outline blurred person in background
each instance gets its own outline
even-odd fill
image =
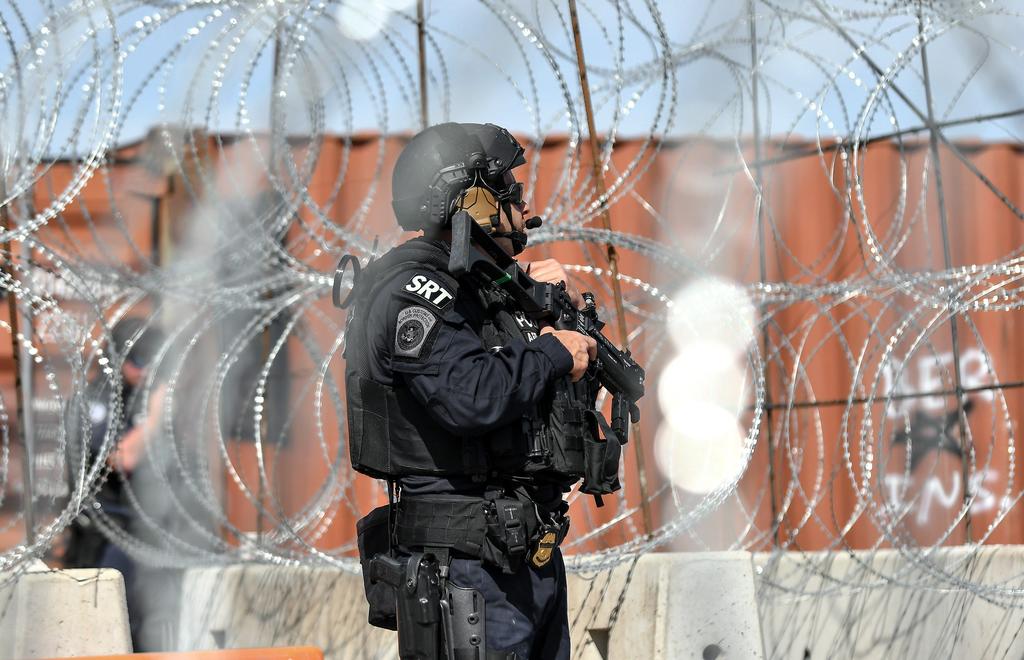
[[[123,357],[119,397],[111,397],[114,380],[101,374],[90,381],[86,392],[88,412],[92,426],[88,445],[89,461],[97,459],[111,423],[119,421],[121,426],[114,431],[114,446],[106,457],[107,474],[93,501],[87,503],[71,525],[64,561],[67,568],[111,568],[120,571],[124,578],[133,643],[137,651],[141,646],[139,638],[142,622],[137,581],[139,568],[115,538],[104,532],[99,521],[101,517],[116,530],[130,536],[137,513],[128,492],[138,473],[149,444],[158,432],[160,413],[165,394],[165,385],[146,383],[150,366],[164,340],[163,334],[140,318],[128,317],[117,323],[111,331],[111,346]],[[121,419],[117,419],[111,404],[118,400],[121,406]]]

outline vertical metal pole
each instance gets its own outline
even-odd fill
[[[20,368],[21,372],[21,393],[22,407],[21,414],[24,444],[31,459],[34,467],[38,449],[34,423],[35,419],[33,406],[34,396],[34,362],[31,354],[26,357],[23,344],[21,350]],[[31,343],[34,339],[34,329],[32,308],[28,305],[22,313],[24,323],[20,326],[23,337]],[[23,240],[20,244],[19,257],[21,262],[31,274],[32,265],[31,252],[27,244]],[[31,483],[34,488],[36,482],[34,468]],[[36,510],[33,505],[32,510],[32,517],[34,522]]]
[[[755,0],[748,0],[748,16],[750,40],[751,60],[752,115],[755,156],[756,214],[759,254],[759,277],[762,284],[767,280],[764,208],[763,151],[759,112],[759,63],[757,51],[757,40]],[[779,542],[778,536],[781,525],[776,498],[776,478],[774,462],[776,450],[773,435],[772,404],[769,373],[771,347],[767,323],[762,328],[761,337],[764,366],[765,416],[765,426],[768,451],[768,471],[772,526],[772,543],[778,548]]]
[[[607,201],[601,164],[601,155],[595,128],[594,115],[580,30],[577,9],[575,0],[568,0],[569,9],[577,60],[577,66],[587,123],[592,166],[592,177],[601,207],[601,218],[604,229],[610,232],[612,228],[611,216]],[[629,350],[629,337],[627,329],[619,277],[618,258],[615,246],[609,242],[606,246],[607,259],[611,276],[618,330],[624,349]],[[633,444],[637,466],[642,514],[645,534],[650,534],[655,530],[648,500],[648,492],[642,439],[638,425],[634,425],[633,430],[634,440]]]
[[[420,117],[421,129],[425,129],[429,125],[428,120],[427,72],[426,63],[425,30],[425,13],[424,0],[417,0],[417,19],[419,74],[420,104]]]
[[[945,204],[943,182],[939,151],[939,137],[934,115],[932,90],[923,27],[923,10],[920,1],[918,7],[918,35],[921,41],[921,56],[927,108],[927,120],[929,131],[930,154],[933,165],[943,251],[944,269],[948,272],[952,266],[951,246],[949,235],[947,210]],[[969,469],[969,453],[966,414],[964,407],[964,391],[960,363],[960,353],[957,320],[955,313],[950,315],[950,324],[958,425],[962,447],[961,466],[962,500],[965,506],[964,516],[966,541],[970,544],[972,535],[972,523],[970,508],[966,506],[970,498],[968,485]],[[952,295],[948,301],[952,302]]]
[[[275,28],[272,76],[270,118],[270,130],[269,163],[271,168],[276,167],[277,148],[277,140],[275,134],[276,119],[278,115],[278,86],[280,81],[281,37],[282,19],[279,12],[278,22]],[[256,536],[258,545],[262,542],[264,519],[264,500],[266,496],[267,485],[264,476],[264,470],[257,465],[258,488],[257,493],[256,522]],[[269,360],[273,342],[271,328],[269,324],[261,336],[261,352],[264,363]],[[270,405],[264,407],[264,414],[260,414],[260,439],[266,439],[269,431],[268,416]]]
[[[9,205],[2,205],[0,209],[0,223],[7,237],[3,244],[5,255],[1,268],[12,288],[7,293],[7,303],[10,323],[15,384],[16,413],[23,446],[22,460],[24,500],[23,511],[26,533],[26,542],[30,545],[35,542],[34,487],[34,440],[30,421],[27,417],[26,411],[28,407],[25,396],[23,376],[26,368],[31,371],[31,363],[24,365],[21,340],[22,335],[19,329],[17,302],[13,289],[16,278],[13,265],[14,255],[10,233],[12,229]],[[0,199],[6,198],[6,179],[0,175]]]

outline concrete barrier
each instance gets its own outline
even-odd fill
[[[738,553],[651,554],[596,575],[570,574],[569,591],[574,657],[589,660],[660,658],[811,660],[848,657],[869,660],[897,657],[1024,657],[1024,547],[953,547],[925,555],[894,552],[756,554]],[[360,576],[336,569],[238,565],[225,568],[192,569],[185,574],[176,650],[312,645],[323,649],[327,660],[396,658],[396,635],[368,626]],[[0,658],[28,659],[126,653],[131,650],[121,576],[110,570],[42,571],[26,572],[15,581],[0,583]]]
[[[767,655],[774,660],[823,660],[829,658],[856,658],[860,660],[880,660],[892,658],[1024,658],[1024,548],[1003,546],[949,547],[936,551],[904,554],[893,550],[846,553],[794,553],[754,555],[759,574],[759,600]]]
[[[328,660],[397,658],[397,637],[393,632],[369,626],[361,575],[330,568],[285,567],[255,564],[215,568],[191,569],[185,573],[181,599],[182,607],[178,635],[178,651],[225,648],[287,646],[314,646],[320,648]]]
[[[575,574],[569,577],[570,618],[574,651],[573,657],[585,660],[690,659],[710,660],[732,658],[755,660],[764,658],[751,555],[745,552],[720,552],[716,553],[650,554],[595,575]]]
[[[0,658],[22,660],[45,658],[132,653],[132,649],[123,578],[118,571],[109,569],[50,570],[40,564],[17,576],[0,576]]]
[[[617,660],[699,658],[741,658],[748,660],[763,658],[750,553],[706,553],[702,554],[653,554],[596,576],[572,575],[569,580],[570,616],[575,658]],[[361,576],[335,569],[280,567],[254,565],[189,570],[185,577],[179,641],[179,650],[284,645],[312,645],[323,649],[327,660],[385,658],[397,657],[397,638],[392,632],[367,626]]]

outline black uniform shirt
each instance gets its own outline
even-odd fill
[[[443,429],[460,436],[493,437],[521,431],[523,417],[547,395],[551,382],[572,371],[572,356],[554,336],[536,334],[536,327],[524,329],[525,338],[514,338],[505,345],[485,347],[481,339],[482,309],[473,292],[465,290],[466,284],[457,288],[427,267],[405,270],[379,289],[380,294],[365,306],[369,358],[367,362],[372,380],[396,387],[405,385]],[[482,486],[473,483],[466,478],[406,477],[400,480],[405,494],[450,492],[471,493]]]

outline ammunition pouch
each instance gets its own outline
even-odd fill
[[[596,407],[596,399],[600,385],[589,374],[575,384],[566,377],[556,383],[553,400],[548,416],[547,434],[550,438],[550,446],[546,454],[549,458],[551,470],[566,475],[571,483],[582,477],[581,492],[595,496],[599,507],[603,504],[600,496],[615,492],[621,488],[618,474],[621,455],[621,440]]]
[[[588,422],[586,397],[581,395],[579,383],[574,383],[566,376],[556,381],[553,387],[553,394],[549,410],[545,412],[546,424],[542,426],[542,446],[534,455],[542,460],[545,469],[558,474],[567,485],[573,483],[583,476],[585,471],[585,460],[584,451],[586,440],[593,435],[593,430],[588,427]]]

